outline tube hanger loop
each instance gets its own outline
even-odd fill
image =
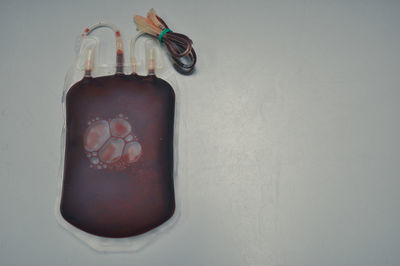
[[[108,28],[114,31],[116,39],[116,73],[118,74],[122,74],[123,72],[123,63],[124,59],[123,44],[120,31],[118,29],[114,24],[102,22],[100,22],[86,28],[82,34],[83,39],[84,38],[86,37],[95,30],[99,28]],[[90,49],[87,54],[86,62],[85,67],[85,76],[91,76],[91,74],[93,67],[93,62],[94,58],[93,51],[94,50]]]

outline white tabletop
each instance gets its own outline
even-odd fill
[[[390,1],[196,1],[190,0],[145,2],[129,1],[2,1],[0,8],[1,35],[0,66],[0,265],[281,265],[285,266],[358,265],[400,265],[400,223],[400,128],[399,123],[400,99],[400,35],[400,2]],[[180,111],[178,136],[180,217],[175,226],[143,250],[135,253],[102,254],[92,250],[57,223],[54,213],[60,155],[60,137],[62,125],[61,97],[65,74],[74,61],[74,47],[76,38],[85,27],[100,20],[111,21],[120,27],[127,51],[129,40],[136,32],[132,19],[133,14],[145,15],[152,6],[174,30],[187,34],[193,39],[198,58],[197,72],[190,76],[177,75],[179,86],[177,104]],[[112,63],[111,45],[108,49]]]

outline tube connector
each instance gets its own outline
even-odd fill
[[[94,64],[94,52],[93,48],[88,48],[87,53],[85,65],[85,77],[91,77],[92,72]]]
[[[148,75],[155,75],[155,51],[154,44],[150,41],[148,42],[146,42],[145,47],[146,61],[147,63]]]

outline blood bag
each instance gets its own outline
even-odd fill
[[[76,236],[97,250],[108,251],[123,251],[138,250],[177,220],[176,200],[176,162],[174,158],[175,102],[175,92],[169,82],[156,76],[156,50],[153,44],[146,44],[146,52],[147,76],[137,75],[137,68],[141,63],[137,64],[134,47],[138,38],[144,34],[156,37],[161,45],[166,47],[174,66],[180,73],[189,74],[193,72],[196,59],[191,40],[185,35],[171,31],[165,22],[151,8],[146,17],[135,16],[134,20],[140,33],[131,41],[130,54],[131,72],[124,63],[124,49],[120,31],[113,24],[101,22],[85,29],[81,37],[80,50],[76,65],[68,72],[65,84],[63,99],[65,121],[62,139],[62,155],[59,186],[60,191],[57,203],[57,215],[59,222]],[[95,64],[99,42],[90,34],[96,29],[103,27],[113,30],[116,40],[116,65]]]
[[[148,74],[142,77],[136,73],[136,60],[131,52],[132,74],[124,74],[124,55],[120,31],[112,24],[100,23],[86,29],[82,35],[81,55],[84,59],[84,77],[65,90],[65,151],[63,156],[61,194],[59,202],[59,217],[65,227],[97,249],[108,250],[110,239],[128,239],[122,244],[127,250],[131,249],[132,237],[144,234],[164,224],[173,216],[175,211],[174,172],[174,138],[175,92],[169,83],[155,75],[154,47],[146,48],[146,57]],[[84,44],[90,33],[100,27],[108,27],[114,31],[117,46],[115,73],[109,75],[93,76],[96,45]],[[117,251],[122,249],[112,242]]]

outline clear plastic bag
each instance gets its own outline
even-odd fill
[[[179,116],[179,109],[174,99],[179,98],[179,90],[171,68],[156,58],[162,59],[159,44],[152,40],[146,40],[145,49],[148,74],[144,76],[138,75],[136,71],[144,68],[144,64],[135,60],[133,45],[138,37],[131,40],[131,66],[124,64],[122,41],[120,32],[114,25],[107,23],[100,23],[86,29],[82,35],[79,52],[75,63],[66,76],[62,101],[65,121],[61,138],[61,148],[62,152],[59,177],[59,191],[56,206],[56,215],[60,224],[66,229],[93,248],[100,251],[132,251],[140,249],[148,244],[164,231],[176,222],[179,216],[179,190],[177,186],[177,152]],[[115,64],[101,64],[97,63],[99,42],[97,38],[88,36],[95,28],[106,27],[113,29],[116,37],[117,59]],[[140,47],[139,53],[143,54],[144,47]]]

